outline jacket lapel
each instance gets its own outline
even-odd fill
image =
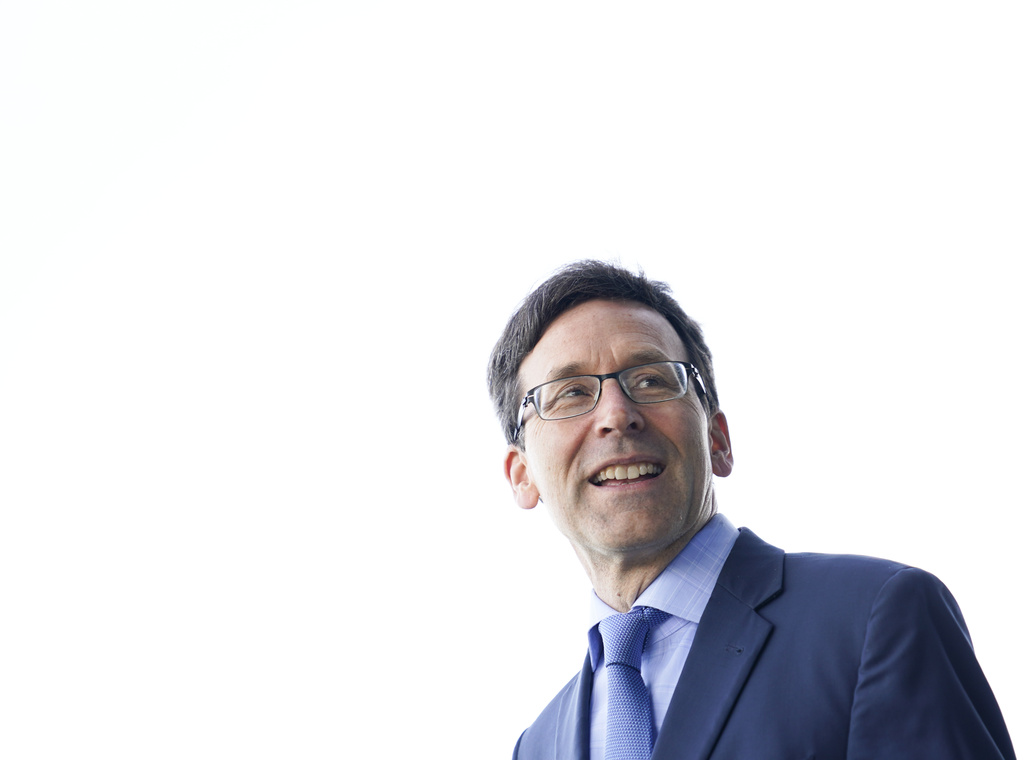
[[[773,627],[754,610],[782,591],[783,552],[762,541],[746,528],[742,530],[723,568],[715,588],[704,611],[678,684],[671,700],[661,732],[655,744],[652,760],[707,760],[738,697]]]
[[[570,690],[559,706],[559,713],[554,741],[554,757],[569,760],[589,760],[590,748],[590,731],[591,697],[593,673],[588,652],[574,689]]]

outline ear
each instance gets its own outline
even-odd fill
[[[713,473],[720,477],[726,477],[731,473],[733,466],[733,458],[727,420],[723,412],[718,411],[711,418],[709,422],[709,438]]]
[[[512,488],[514,499],[520,508],[529,509],[536,507],[539,502],[539,492],[532,481],[529,471],[525,452],[514,445],[510,445],[507,450],[505,462],[505,475]]]

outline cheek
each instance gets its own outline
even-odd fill
[[[532,474],[542,499],[547,501],[554,500],[559,501],[558,493],[578,492],[582,486],[577,486],[577,470],[574,454],[578,449],[574,443],[562,439],[557,441],[553,440],[545,440],[542,446],[535,446]]]
[[[585,436],[580,433],[580,426],[571,424],[577,420],[560,420],[544,424],[551,426],[557,425],[557,427],[548,427],[538,433],[530,444],[538,472],[545,473],[549,479],[561,477],[573,468]]]

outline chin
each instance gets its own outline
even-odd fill
[[[681,537],[674,532],[663,526],[646,526],[646,529],[641,530],[619,531],[613,534],[603,536],[601,542],[612,553],[648,552],[656,552],[668,548]]]

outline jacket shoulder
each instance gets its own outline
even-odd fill
[[[894,575],[910,568],[904,564],[867,556],[815,553],[788,553],[764,541],[747,528],[742,528],[717,583],[731,594],[754,609],[758,609],[780,598],[792,599],[803,595],[842,598],[848,603],[856,596],[864,596],[867,601]]]

